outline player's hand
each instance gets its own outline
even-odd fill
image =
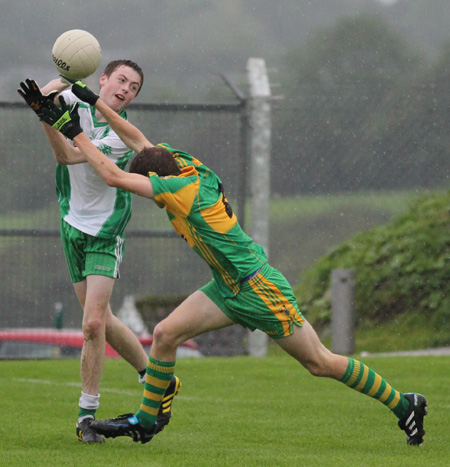
[[[47,102],[53,102],[55,98],[59,91],[53,91],[47,95],[42,94],[39,87],[35,81],[30,79],[26,79],[25,82],[20,82],[21,89],[17,90],[19,94],[36,114],[37,114],[40,119],[42,119],[42,115],[43,109],[47,104]]]
[[[94,106],[99,98],[99,96],[92,91],[81,81],[76,81],[72,86],[72,92],[82,101]]]
[[[60,132],[68,138],[72,140],[83,131],[80,125],[80,120],[78,112],[78,103],[70,110],[62,96],[60,96],[59,100],[62,108],[58,108],[54,103],[48,103],[43,110],[42,120]]]
[[[62,74],[59,74],[61,82],[65,83],[66,84],[71,85],[75,83],[78,80],[67,77]]]
[[[80,80],[72,79],[60,74],[61,81],[68,84],[72,85],[72,92],[82,101],[94,106],[97,101],[99,96],[92,91]]]

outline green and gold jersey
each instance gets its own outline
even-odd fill
[[[234,296],[240,291],[240,281],[267,263],[267,258],[262,247],[256,244],[241,228],[224,194],[221,181],[217,175],[197,159],[186,153],[172,148],[164,143],[159,145],[164,147],[172,153],[181,169],[181,175],[175,176],[160,177],[155,173],[149,173],[155,196],[155,201],[163,204],[174,228],[187,242],[209,265],[217,281],[224,296]]]

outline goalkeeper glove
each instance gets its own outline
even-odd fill
[[[44,96],[41,92],[39,87],[34,80],[26,79],[26,82],[20,82],[21,89],[17,90],[20,96],[24,99],[27,104],[37,115],[41,120],[43,115],[43,108],[49,103],[53,103],[54,99],[58,93],[58,91],[53,91],[49,94]]]
[[[61,74],[59,75],[62,82],[66,84],[72,85],[73,84],[78,80],[76,79],[70,78],[65,76]]]
[[[99,97],[86,86],[82,81],[70,78],[69,78],[61,74],[60,73],[61,81],[72,85],[72,92],[82,101],[94,106],[97,101]]]
[[[58,108],[54,103],[48,103],[43,110],[42,120],[63,134],[63,135],[72,140],[83,131],[80,125],[80,120],[78,112],[78,102],[70,111],[64,99],[61,95],[59,99],[62,108]]]
[[[72,92],[82,101],[94,106],[99,98],[99,96],[93,92],[81,81],[75,81],[72,86]]]

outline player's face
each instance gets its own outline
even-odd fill
[[[134,100],[139,90],[141,83],[140,75],[133,69],[127,66],[122,65],[115,70],[109,77],[104,74],[101,76],[100,81],[101,88],[99,94],[103,101],[110,107],[118,113]]]

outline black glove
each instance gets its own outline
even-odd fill
[[[82,101],[94,106],[99,98],[99,96],[93,92],[81,81],[76,81],[72,86],[72,92]]]
[[[62,108],[58,108],[54,103],[47,103],[43,110],[42,120],[59,131],[68,138],[73,139],[83,131],[80,125],[80,121],[78,111],[78,102],[70,111],[64,99],[61,95],[59,99]]]
[[[43,113],[43,109],[47,104],[49,102],[53,103],[54,99],[58,93],[58,91],[54,91],[49,94],[44,96],[41,92],[38,85],[34,80],[26,79],[26,82],[20,82],[21,89],[17,90],[19,94],[26,102],[37,115],[41,120]]]
[[[59,75],[62,82],[70,85],[74,84],[74,83],[79,80],[71,78],[65,76],[61,74]]]
[[[94,106],[97,101],[99,97],[86,86],[82,81],[75,79],[69,78],[61,74],[60,73],[61,81],[72,85],[72,92],[82,101]]]

